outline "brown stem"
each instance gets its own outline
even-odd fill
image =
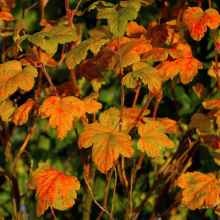
[[[141,87],[141,83],[139,80],[138,83],[135,89],[135,96],[133,102],[132,107],[136,107],[134,106],[138,103],[137,102],[140,92]]]
[[[25,150],[28,145],[29,142],[32,136],[35,129],[34,125],[29,131],[25,138],[23,143],[19,149],[16,155],[12,165],[12,170],[15,170],[16,168],[17,163],[22,154]]]
[[[104,191],[104,195],[103,206],[106,210],[108,205],[108,200],[110,187],[111,181],[113,170],[111,169],[109,173],[107,175],[106,185]],[[104,213],[103,209],[99,214],[96,220],[101,220]]]
[[[112,219],[110,212],[106,209],[96,200],[92,190],[88,181],[85,175],[84,176],[84,180],[88,189],[89,192],[93,200],[93,201],[96,205],[98,207],[111,218],[109,219]]]
[[[84,192],[83,201],[83,213],[82,220],[90,220],[91,211],[93,198],[92,197],[90,193],[86,190],[85,194]],[[94,166],[92,166],[90,175],[90,179],[87,181],[91,182],[89,183],[91,187],[91,189],[93,189],[93,185],[95,176],[95,171],[96,171]]]
[[[50,86],[56,94],[57,96],[58,94],[57,93],[57,89],[56,88],[52,81],[52,80],[46,69],[44,65],[42,63],[42,68],[41,69],[48,82]]]
[[[145,102],[145,103],[139,113],[133,124],[129,130],[130,130],[136,126],[141,118],[143,114],[147,109],[148,108],[151,101],[153,97],[151,94],[149,94]]]

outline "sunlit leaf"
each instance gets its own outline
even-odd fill
[[[38,75],[37,71],[33,66],[29,65],[25,66],[22,71],[22,66],[20,62],[15,60],[11,61],[9,61],[2,64],[0,64],[0,102],[6,99],[7,98],[19,89],[23,91],[29,91],[33,88],[34,84],[34,78]]]
[[[44,165],[33,172],[31,179],[29,182],[29,189],[36,190],[37,208],[37,216],[41,216],[49,208],[54,208],[60,210],[64,210],[70,208],[74,205],[77,196],[76,191],[78,191],[80,187],[80,183],[76,177],[64,174],[64,173],[46,165]]]
[[[1,120],[5,122],[9,122],[13,113],[15,110],[15,108],[12,101],[8,100],[4,100],[4,101],[0,103],[0,116]]]
[[[32,99],[28,99],[25,103],[18,107],[15,112],[14,112],[12,121],[13,121],[15,125],[21,125],[25,124],[28,120],[29,114],[33,107],[34,107],[35,101]]]
[[[140,136],[140,138],[138,142],[138,147],[141,151],[146,153],[149,157],[159,157],[161,154],[163,149],[168,148],[173,148],[174,146],[174,144],[168,137],[165,133],[165,129],[162,124],[158,121],[152,120],[148,120],[143,124],[139,125],[138,130],[138,132]]]
[[[122,155],[126,157],[131,157],[133,153],[131,138],[128,134],[122,132],[117,130],[117,125],[114,120],[114,117],[110,120],[109,114],[102,113],[99,122],[95,122],[91,124],[87,124],[84,129],[84,131],[80,134],[79,141],[79,146],[82,148],[88,148],[92,146],[92,158],[98,169],[103,173],[108,172],[114,165],[119,156]],[[117,118],[117,115],[114,116]]]
[[[85,114],[85,107],[84,102],[79,99],[75,97],[71,96],[69,96],[61,98],[57,96],[51,96],[47,98],[46,98],[42,105],[40,106],[39,113],[42,117],[47,118],[49,117],[49,122],[50,126],[57,129],[57,136],[59,139],[63,139],[66,135],[73,127],[73,122],[78,118]]]
[[[177,186],[178,186],[183,190],[182,193],[182,203],[187,207],[192,210],[202,208],[212,208],[216,206],[220,203],[220,183],[219,179],[217,179],[215,175],[211,173],[207,174],[206,174],[199,172],[186,172],[188,173],[183,174],[178,178],[177,182]]]

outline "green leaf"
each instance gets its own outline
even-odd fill
[[[88,51],[91,50],[93,54],[97,54],[103,45],[107,43],[110,40],[102,38],[101,39],[99,38],[94,39],[90,38],[90,39],[84,41],[77,46],[71,50],[66,54],[65,62],[69,69],[74,69],[76,65],[80,64],[81,61],[86,58]]]
[[[64,24],[57,24],[59,25],[53,27],[47,31],[44,31],[38,32],[32,35],[28,36],[28,40],[35,45],[39,47],[50,55],[54,55],[55,54],[57,50],[58,44],[63,44],[75,41],[77,40],[77,33],[75,28],[73,26],[73,28]]]
[[[133,65],[133,67],[134,71],[130,72],[126,75],[123,77],[122,82],[127,88],[135,88],[137,85],[138,81],[140,81],[145,85],[147,85],[150,91],[155,92],[153,91],[158,91],[161,89],[161,85],[162,83],[161,79],[157,73],[155,68],[146,63],[140,62],[139,62]]]
[[[139,0],[129,0],[129,1],[122,4],[118,6],[102,8],[98,9],[97,19],[107,19],[110,30],[115,37],[118,37],[123,36],[127,27],[128,21],[136,19],[141,6],[141,1]]]

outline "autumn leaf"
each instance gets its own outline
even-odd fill
[[[77,178],[73,176],[67,175],[62,172],[55,169],[47,165],[44,165],[39,168],[33,172],[31,178],[29,182],[29,189],[36,190],[37,206],[37,216],[41,216],[49,208],[54,208],[60,210],[64,210],[70,208],[74,205],[77,196],[76,191],[78,191],[80,187],[80,184]]]
[[[146,33],[146,29],[141,25],[140,25],[137,23],[133,21],[132,21],[128,23],[127,28],[127,32],[126,30],[127,36],[132,37],[137,37],[141,36],[141,35]]]
[[[152,44],[151,46],[150,42],[143,38],[135,38],[131,39],[123,37],[122,38],[116,39],[115,39],[108,44],[107,47],[116,52],[114,54],[112,57],[109,65],[110,69],[114,69],[117,74],[119,74],[122,68],[125,68],[139,62],[141,58],[141,55],[151,50],[152,48]]]
[[[57,132],[57,136],[59,139],[63,139],[66,135],[73,127],[73,122],[77,119],[86,113],[84,102],[79,99],[73,96],[69,96],[61,98],[62,97],[55,96],[51,96],[47,98],[46,98],[43,103],[40,107],[39,112],[40,116],[47,118],[49,117],[49,124],[52,128],[56,128]]]
[[[216,79],[216,76],[220,75],[220,70],[219,65],[220,63],[218,62],[219,63],[213,62],[212,63],[209,69],[208,70],[208,74],[211,78],[212,77]]]
[[[165,129],[162,124],[158,121],[148,119],[144,124],[139,125],[138,130],[138,132],[140,136],[140,138],[138,142],[138,147],[141,151],[146,153],[149,157],[159,157],[161,154],[163,149],[168,148],[172,148],[174,147],[174,143],[169,139],[165,133]]]
[[[205,108],[210,110],[215,109],[220,109],[220,98],[215,98],[217,99],[213,99],[207,100],[202,103],[204,107]]]
[[[180,81],[184,84],[186,84],[192,81],[194,77],[198,72],[199,69],[202,69],[202,63],[196,59],[192,57],[189,57],[185,58],[180,58],[176,60],[176,63],[179,68]]]
[[[102,113],[99,122],[95,122],[91,124],[86,125],[83,132],[80,135],[79,140],[79,144],[80,148],[88,148],[92,146],[92,158],[98,169],[103,173],[107,173],[114,165],[120,154],[126,157],[131,157],[133,153],[132,144],[131,139],[129,135],[118,130],[115,123],[114,118],[110,121],[109,114]]]
[[[54,55],[56,53],[58,45],[67,43],[72,42],[77,40],[77,36],[76,29],[67,25],[63,24],[59,24],[57,25],[52,27],[47,30],[43,30],[32,35],[28,36],[28,38],[27,38],[30,42],[39,47],[43,50],[50,55]]]
[[[217,29],[220,24],[220,16],[217,10],[211,8],[206,10],[205,12],[199,7],[188,7],[185,11],[183,15],[183,21],[187,27],[189,31],[191,36],[194,40],[199,41],[203,38],[207,30],[207,26],[208,27],[211,29]]]
[[[206,174],[199,172],[188,172],[186,173],[181,175],[177,180],[176,184],[183,190],[182,193],[182,203],[188,208],[193,210],[203,208],[212,208],[216,206],[220,203],[220,182],[213,173]]]
[[[166,61],[162,63],[157,66],[159,76],[165,81],[169,79],[173,79],[179,72],[180,80],[183,84],[186,84],[192,81],[194,77],[198,72],[198,70],[202,68],[202,64],[198,60],[193,57],[186,57],[182,58],[179,58],[175,60],[171,61]]]
[[[157,120],[161,123],[164,128],[166,133],[177,133],[179,129],[179,128],[176,121],[172,119],[164,117],[165,118],[158,118]]]
[[[32,110],[35,104],[35,101],[32,99],[28,99],[25,103],[18,107],[15,112],[14,112],[12,121],[13,121],[15,125],[21,125],[25,124],[28,120],[29,114],[31,110]]]
[[[94,113],[98,112],[102,107],[102,104],[100,102],[96,101],[95,97],[91,96],[87,97],[83,100],[85,106],[85,110],[86,112],[91,114]]]
[[[37,71],[33,66],[29,65],[25,66],[22,71],[22,65],[19,61],[15,60],[11,60],[13,61],[8,61],[2,64],[0,64],[0,102],[4,100],[14,93],[19,89],[23,91],[29,91],[33,88],[34,84],[34,78],[38,75]]]
[[[13,113],[15,110],[15,105],[14,107],[13,102],[7,99],[0,103],[0,117],[3,122],[9,122]]]
[[[155,94],[156,94],[161,90],[162,82],[161,78],[160,77],[157,73],[157,70],[153,67],[146,63],[140,62],[133,65],[133,70],[134,71],[130,72],[124,76],[122,82],[126,87],[130,88],[134,88],[137,86],[138,82],[139,81],[148,86],[149,91],[150,91]]]
[[[14,18],[12,14],[10,12],[6,11],[0,11],[0,20],[6,21],[10,21],[14,20]]]
[[[219,27],[220,23],[220,15],[216,9],[210,8],[206,10],[204,15],[203,19],[206,25],[211,29],[217,29]]]

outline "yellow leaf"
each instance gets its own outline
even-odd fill
[[[84,102],[77,98],[72,96],[68,96],[63,98],[56,96],[51,96],[46,99],[41,106],[39,110],[40,115],[45,118],[49,117],[49,122],[50,126],[57,129],[57,134],[58,138],[63,139],[66,135],[73,127],[73,122],[78,118],[79,118],[85,114],[85,107]]]
[[[80,183],[76,177],[64,174],[64,173],[46,165],[44,165],[33,172],[31,179],[29,182],[29,189],[36,190],[37,206],[37,216],[41,216],[49,208],[54,208],[60,210],[64,210],[70,208],[74,205],[77,196],[76,191],[78,191],[80,187]]]
[[[0,64],[0,102],[6,99],[7,98],[19,89],[23,91],[29,91],[33,88],[34,82],[34,78],[37,77],[37,70],[33,67],[34,66],[28,65],[22,70],[22,66],[20,62],[15,60],[11,61],[9,61],[2,64]]]
[[[166,133],[177,133],[179,129],[179,128],[176,121],[169,118],[158,118],[157,120],[162,124],[165,129]]]
[[[92,158],[98,169],[103,173],[108,172],[114,165],[120,154],[126,157],[131,157],[133,153],[132,143],[131,139],[129,135],[119,131],[116,126],[118,121],[119,117],[117,117],[117,112],[113,107],[110,111],[114,113],[113,118],[110,119],[110,112],[104,112],[100,117],[99,122],[92,123],[85,126],[84,131],[80,135],[79,140],[79,144],[80,148],[88,148],[92,146]],[[115,119],[117,120],[115,123]]]
[[[12,101],[8,100],[6,100],[0,103],[0,116],[1,120],[5,122],[9,122],[12,115],[15,109],[15,107],[13,105]]]
[[[206,208],[212,208],[220,204],[220,181],[216,178],[214,174],[210,173],[208,174],[204,174],[200,172],[188,172],[186,173],[181,175],[177,180],[177,186],[178,186],[183,190],[182,193],[182,203],[190,209],[195,210],[193,209]]]
[[[95,113],[99,111],[102,107],[102,104],[95,100],[95,98],[91,97],[87,97],[83,100],[85,105],[86,111],[88,113]]]
[[[142,151],[146,153],[149,157],[159,157],[161,154],[163,149],[166,148],[172,148],[174,147],[174,143],[169,139],[165,133],[164,129],[161,123],[158,121],[148,119],[145,124],[141,124],[138,128],[138,132],[140,136],[140,138],[138,142],[138,148]]]
[[[12,119],[15,125],[21,125],[25,124],[28,120],[29,114],[33,107],[34,107],[35,101],[32,99],[28,99],[26,102],[17,108],[13,115],[13,119]]]

